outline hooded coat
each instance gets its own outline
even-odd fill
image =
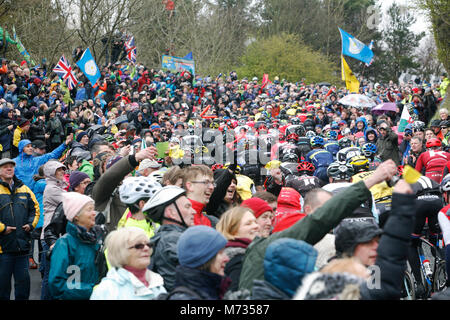
[[[303,241],[293,239],[285,238],[279,239],[268,246],[264,260],[264,278],[266,283],[261,282],[261,280],[255,280],[252,293],[252,299],[257,300],[276,299],[277,295],[281,299],[291,299],[300,285],[304,276],[314,271],[314,269],[318,253],[315,248]]]
[[[66,144],[63,143],[57,148],[50,153],[45,154],[41,156],[35,157],[34,156],[25,154],[23,150],[26,145],[31,144],[30,140],[25,139],[20,141],[18,146],[19,154],[14,160],[16,164],[15,171],[16,176],[27,186],[32,189],[34,184],[33,175],[37,174],[39,167],[47,162],[52,159],[58,159],[62,155],[66,148]]]
[[[13,134],[14,130],[9,131],[11,130],[8,129],[4,131],[3,130],[13,123],[13,119],[9,118],[8,115],[9,108],[3,108],[0,112],[0,129],[3,133],[0,137],[0,144],[1,144],[3,148],[3,152],[8,151],[11,149]]]
[[[57,161],[50,161],[45,165],[44,170],[44,174],[46,178],[46,185],[43,196],[44,217],[44,221],[43,230],[47,227],[50,222],[57,207],[62,201],[62,197],[63,193],[67,192],[65,189],[68,185],[65,180],[60,180],[56,179],[55,174],[58,168],[66,168],[63,164]],[[44,239],[44,231],[41,235],[41,239]]]

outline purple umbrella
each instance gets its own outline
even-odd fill
[[[374,107],[371,111],[377,114],[381,114],[390,111],[396,112],[397,110],[397,108],[396,103],[383,103]]]

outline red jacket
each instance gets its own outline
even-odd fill
[[[444,169],[448,161],[450,161],[450,153],[444,151],[430,150],[421,154],[417,160],[415,169],[421,173],[424,168],[425,172],[425,176],[439,183],[442,181]]]
[[[192,205],[193,209],[197,212],[196,213],[194,216],[194,225],[205,225],[211,227],[211,222],[203,213],[203,209],[204,209],[206,205],[204,204],[191,199],[188,200],[192,203]]]

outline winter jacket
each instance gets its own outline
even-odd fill
[[[224,294],[227,290],[230,282],[230,279],[211,272],[185,267],[180,265],[176,269],[176,287],[182,286],[187,288],[197,294],[196,296],[185,293],[174,293],[169,300],[221,300]]]
[[[71,147],[70,156],[76,156],[78,160],[79,159],[87,160],[91,160],[91,154],[88,147],[76,141],[74,142],[73,142]]]
[[[110,199],[111,198],[109,214],[107,213],[105,226],[109,232],[115,229],[124,212],[128,207],[120,201],[120,197],[117,188],[126,176],[134,170],[139,164],[135,159],[134,154],[121,159],[103,173],[93,187],[92,196],[95,202],[95,210],[102,212],[105,210]]]
[[[92,163],[88,161],[83,159],[79,168],[78,171],[86,173],[90,178],[93,182],[94,180],[94,167]]]
[[[30,188],[25,185],[14,175],[12,188],[6,183],[0,180],[0,253],[8,253],[29,252],[31,245],[31,232],[36,226],[40,218],[39,204]],[[17,229],[5,236],[5,231],[8,226],[13,227]],[[21,228],[27,224],[31,227],[31,231],[27,232]]]
[[[400,299],[403,286],[403,276],[406,270],[407,266],[408,249],[410,245],[410,237],[414,228],[416,212],[416,204],[415,195],[411,194],[400,194],[394,193],[392,200],[392,209],[389,218],[383,228],[383,235],[381,236],[377,251],[378,255],[374,265],[379,267],[380,284],[379,288],[375,287],[368,287],[366,282],[363,283],[360,289],[362,300],[396,300]]]
[[[267,246],[274,241],[281,238],[291,238],[304,241],[312,245],[318,242],[331,230],[339,224],[342,219],[348,216],[359,206],[365,201],[371,197],[369,189],[365,186],[364,182],[360,181],[334,196],[321,207],[316,210],[313,215],[308,215],[289,228],[271,235],[267,238],[258,238],[254,240],[247,249],[241,273],[239,288],[241,290],[245,289],[251,290],[253,284],[253,280],[258,279],[262,280],[264,276],[263,262]]]
[[[99,234],[93,230],[89,232],[84,228],[68,222],[66,232],[64,236],[57,240],[53,249],[50,262],[50,270],[48,282],[49,290],[53,298],[64,300],[88,300],[92,293],[93,288],[98,279],[98,271],[95,262],[96,255],[99,248]],[[74,276],[77,281],[72,279]]]
[[[231,183],[233,178],[235,178],[235,175],[231,173],[226,169],[219,169],[214,172],[214,178],[216,185],[208,203],[206,206],[205,210],[207,214],[219,218],[223,212],[218,211],[219,206],[221,205],[226,194],[227,190]]]
[[[400,159],[398,141],[398,136],[391,128],[387,127],[387,132],[385,138],[381,135],[378,137],[376,145],[378,150],[378,154],[381,160],[381,161],[385,161],[391,159],[395,162],[397,166],[400,165]]]
[[[7,129],[2,135],[0,135],[0,144],[2,145],[3,149],[4,152],[10,150],[12,145],[13,134],[14,130],[9,131],[11,130],[6,128],[13,123],[13,119],[9,118],[8,115],[9,108],[3,108],[0,112],[0,128],[3,132],[3,129]]]
[[[224,270],[225,275],[231,279],[231,284],[229,288],[230,291],[237,291],[239,287],[239,282],[243,261],[245,254],[246,249],[251,242],[251,239],[241,238],[237,238],[233,240],[229,240],[226,246],[224,251],[230,259],[227,263]]]
[[[39,204],[40,212],[40,217],[38,223],[36,227],[37,228],[43,227],[44,219],[43,195],[46,186],[46,182],[45,179],[40,179],[34,183],[33,190],[32,190]]]
[[[67,221],[68,221],[64,213],[62,202],[55,209],[50,221],[47,226],[43,230],[44,240],[50,248],[60,237],[66,233]]]
[[[164,286],[169,293],[175,286],[175,272],[176,268],[179,264],[177,252],[177,243],[180,236],[186,229],[186,227],[173,224],[165,224],[160,227],[155,235],[155,236],[150,239],[154,246],[154,250],[151,258],[151,262],[149,269],[161,275],[164,280]]]
[[[111,268],[106,275],[101,281],[99,285],[95,287],[89,300],[148,300],[155,299],[160,293],[166,293],[164,286],[163,278],[159,275],[149,270],[146,271],[146,278],[149,283],[148,287],[129,271],[123,268]]]
[[[57,148],[51,152],[38,157],[35,157],[31,155],[28,155],[23,152],[23,148],[32,142],[29,140],[22,140],[19,144],[19,155],[13,159],[16,163],[15,170],[16,176],[26,185],[32,189],[34,183],[33,179],[33,175],[37,174],[39,167],[47,162],[51,159],[58,159],[62,155],[65,150],[67,146],[65,143],[62,144]]]
[[[268,282],[264,280],[254,280],[252,293],[251,300],[290,300],[291,297],[279,289]]]
[[[59,204],[62,202],[63,197],[63,193],[67,192],[65,189],[68,185],[65,180],[60,180],[56,179],[55,175],[57,168],[64,168],[64,165],[62,163],[55,161],[50,161],[45,165],[44,169],[44,173],[46,177],[46,185],[43,196],[44,216],[44,220],[43,231],[46,228],[52,219],[54,213]],[[41,239],[44,239],[44,233],[41,234]]]

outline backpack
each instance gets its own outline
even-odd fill
[[[167,300],[176,293],[185,293],[187,294],[195,297],[195,300],[204,300],[201,296],[194,291],[184,286],[179,286],[174,289],[169,293],[162,293],[155,299],[158,300]]]

